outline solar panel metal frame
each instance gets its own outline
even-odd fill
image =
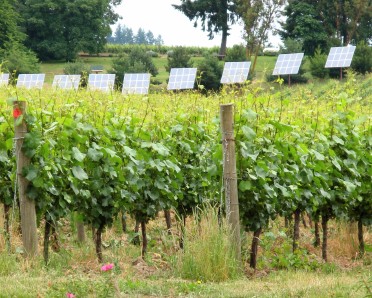
[[[44,82],[45,78],[45,74],[20,74],[17,79],[17,83],[16,86],[17,88],[21,87],[29,89],[33,88],[37,88],[42,89]]]
[[[226,62],[224,65],[223,73],[220,82],[221,84],[225,84],[242,83],[247,79],[249,72],[251,64],[251,62],[249,61],[244,61],[242,62]]]
[[[76,90],[78,89],[80,82],[81,75],[55,75],[53,80],[52,87],[56,88],[65,89],[72,89],[72,88]]]
[[[191,89],[195,88],[194,87],[196,77],[197,69],[197,68],[172,68],[170,74],[167,89],[170,90]]]
[[[90,90],[94,90],[109,91],[113,90],[114,85],[115,81],[115,74],[89,74],[88,81],[88,87]]]
[[[293,53],[289,54],[280,54],[277,59],[272,75],[291,75],[298,74],[304,55],[304,53]]]
[[[150,76],[152,76],[148,73],[125,73],[124,76],[122,92],[124,94],[148,94],[150,82]]]
[[[9,73],[1,73],[0,76],[0,86],[3,85],[8,85],[9,81]]]
[[[356,47],[357,46],[353,46],[349,45],[350,46],[338,47],[331,47],[330,52],[329,52],[325,66],[325,68],[339,68],[350,67],[352,60]]]

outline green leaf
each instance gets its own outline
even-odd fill
[[[333,136],[332,138],[335,142],[339,144],[344,145],[344,141],[338,137],[337,136]]]
[[[94,161],[98,161],[103,157],[103,153],[100,151],[93,148],[89,148],[87,154],[88,158]]]
[[[88,178],[88,176],[84,170],[79,166],[76,166],[72,167],[72,172],[75,177],[80,180],[87,180]]]
[[[72,154],[73,158],[80,162],[83,161],[86,155],[80,152],[80,151],[77,147],[73,147],[72,150]]]
[[[252,187],[252,185],[250,181],[241,181],[239,184],[239,189],[242,191],[246,191],[251,189]]]
[[[257,136],[256,135],[255,131],[251,128],[245,125],[243,126],[242,127],[242,131],[244,136],[249,139],[253,139]]]
[[[311,150],[317,160],[319,160],[323,161],[325,159],[324,155],[315,150]]]

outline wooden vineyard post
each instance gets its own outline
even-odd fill
[[[220,105],[220,113],[222,137],[223,157],[223,181],[225,196],[226,216],[233,232],[233,239],[236,250],[236,254],[237,260],[241,261],[241,249],[240,230],[239,207],[238,199],[237,178],[236,167],[235,144],[233,125],[233,104]]]
[[[20,205],[22,239],[23,245],[26,255],[32,257],[36,255],[38,247],[37,230],[36,217],[35,202],[29,198],[27,196],[26,192],[29,182],[22,174],[22,169],[30,164],[30,160],[24,153],[22,149],[24,138],[27,132],[27,126],[24,117],[25,116],[26,102],[22,101],[14,101],[13,106],[13,110],[15,138],[16,165],[17,183],[17,188]]]

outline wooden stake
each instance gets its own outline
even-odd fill
[[[223,170],[225,198],[226,216],[229,223],[233,231],[233,239],[236,250],[236,256],[239,261],[241,261],[241,247],[240,232],[239,209],[236,167],[235,144],[233,125],[233,104],[220,105],[221,130],[222,132],[223,162]]]
[[[17,174],[17,182],[20,206],[22,238],[23,245],[26,255],[32,257],[36,255],[38,247],[37,230],[36,217],[35,202],[27,197],[26,192],[29,182],[22,174],[22,169],[30,164],[30,160],[24,153],[22,149],[24,138],[27,132],[27,126],[24,118],[25,116],[26,103],[23,101],[14,101],[13,106],[14,110],[13,114],[14,118],[15,134],[16,152]],[[19,117],[23,117],[21,122]]]

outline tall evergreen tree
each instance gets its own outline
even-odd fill
[[[191,20],[195,20],[194,26],[197,27],[199,21],[200,21],[202,30],[208,32],[209,39],[213,39],[215,34],[221,32],[222,37],[219,55],[226,55],[227,42],[227,38],[229,34],[230,24],[234,23],[236,19],[235,10],[236,9],[234,1],[226,0],[181,0],[181,5],[173,5],[173,7],[183,13]]]

